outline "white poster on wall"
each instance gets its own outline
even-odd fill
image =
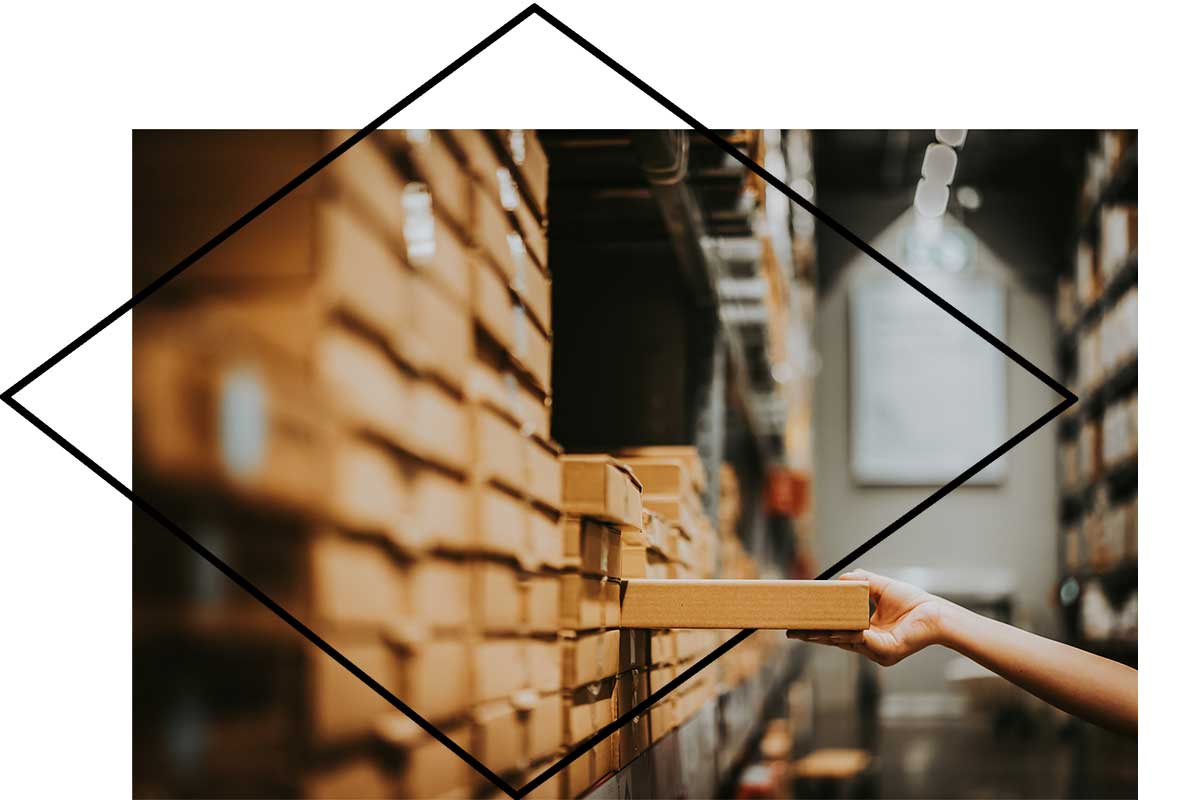
[[[862,484],[941,486],[958,475],[1007,440],[1005,356],[914,289],[888,273],[859,283],[850,290],[851,466],[854,479]],[[924,272],[919,275],[922,282],[990,332],[1003,339],[1005,324],[1005,288],[984,274],[973,273]],[[1007,460],[1002,457],[978,474],[970,483],[996,484],[1007,474]]]

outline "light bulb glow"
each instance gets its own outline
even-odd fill
[[[954,149],[944,144],[931,144],[926,148],[922,170],[923,177],[933,183],[948,185],[952,183],[957,164],[957,154]]]
[[[961,147],[965,142],[968,131],[965,129],[935,129],[935,136],[938,141],[955,148]]]
[[[948,205],[949,189],[947,185],[935,183],[923,178],[919,181],[914,200],[914,204],[918,212],[927,217],[938,217],[944,214]]]

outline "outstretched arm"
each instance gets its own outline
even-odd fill
[[[888,667],[928,645],[939,644],[953,649],[1062,710],[1118,732],[1137,735],[1137,671],[1123,664],[985,617],[904,583],[858,569],[840,578],[868,581],[875,608],[868,630],[858,633],[803,631],[788,633],[794,638],[834,645],[859,653]]]

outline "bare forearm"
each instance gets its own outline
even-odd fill
[[[1062,710],[1113,730],[1133,735],[1137,735],[1137,671],[1124,665],[1067,645],[973,613],[947,602],[941,614],[942,644],[973,660]]]

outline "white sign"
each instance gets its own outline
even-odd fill
[[[859,483],[893,485],[944,485],[1007,440],[1005,356],[921,294],[892,275],[882,275],[856,285],[850,290],[851,470]],[[1004,339],[1005,290],[979,273],[928,272],[919,275],[923,283],[990,332]],[[972,479],[971,483],[998,483],[1006,477],[1006,459],[1000,458]]]

